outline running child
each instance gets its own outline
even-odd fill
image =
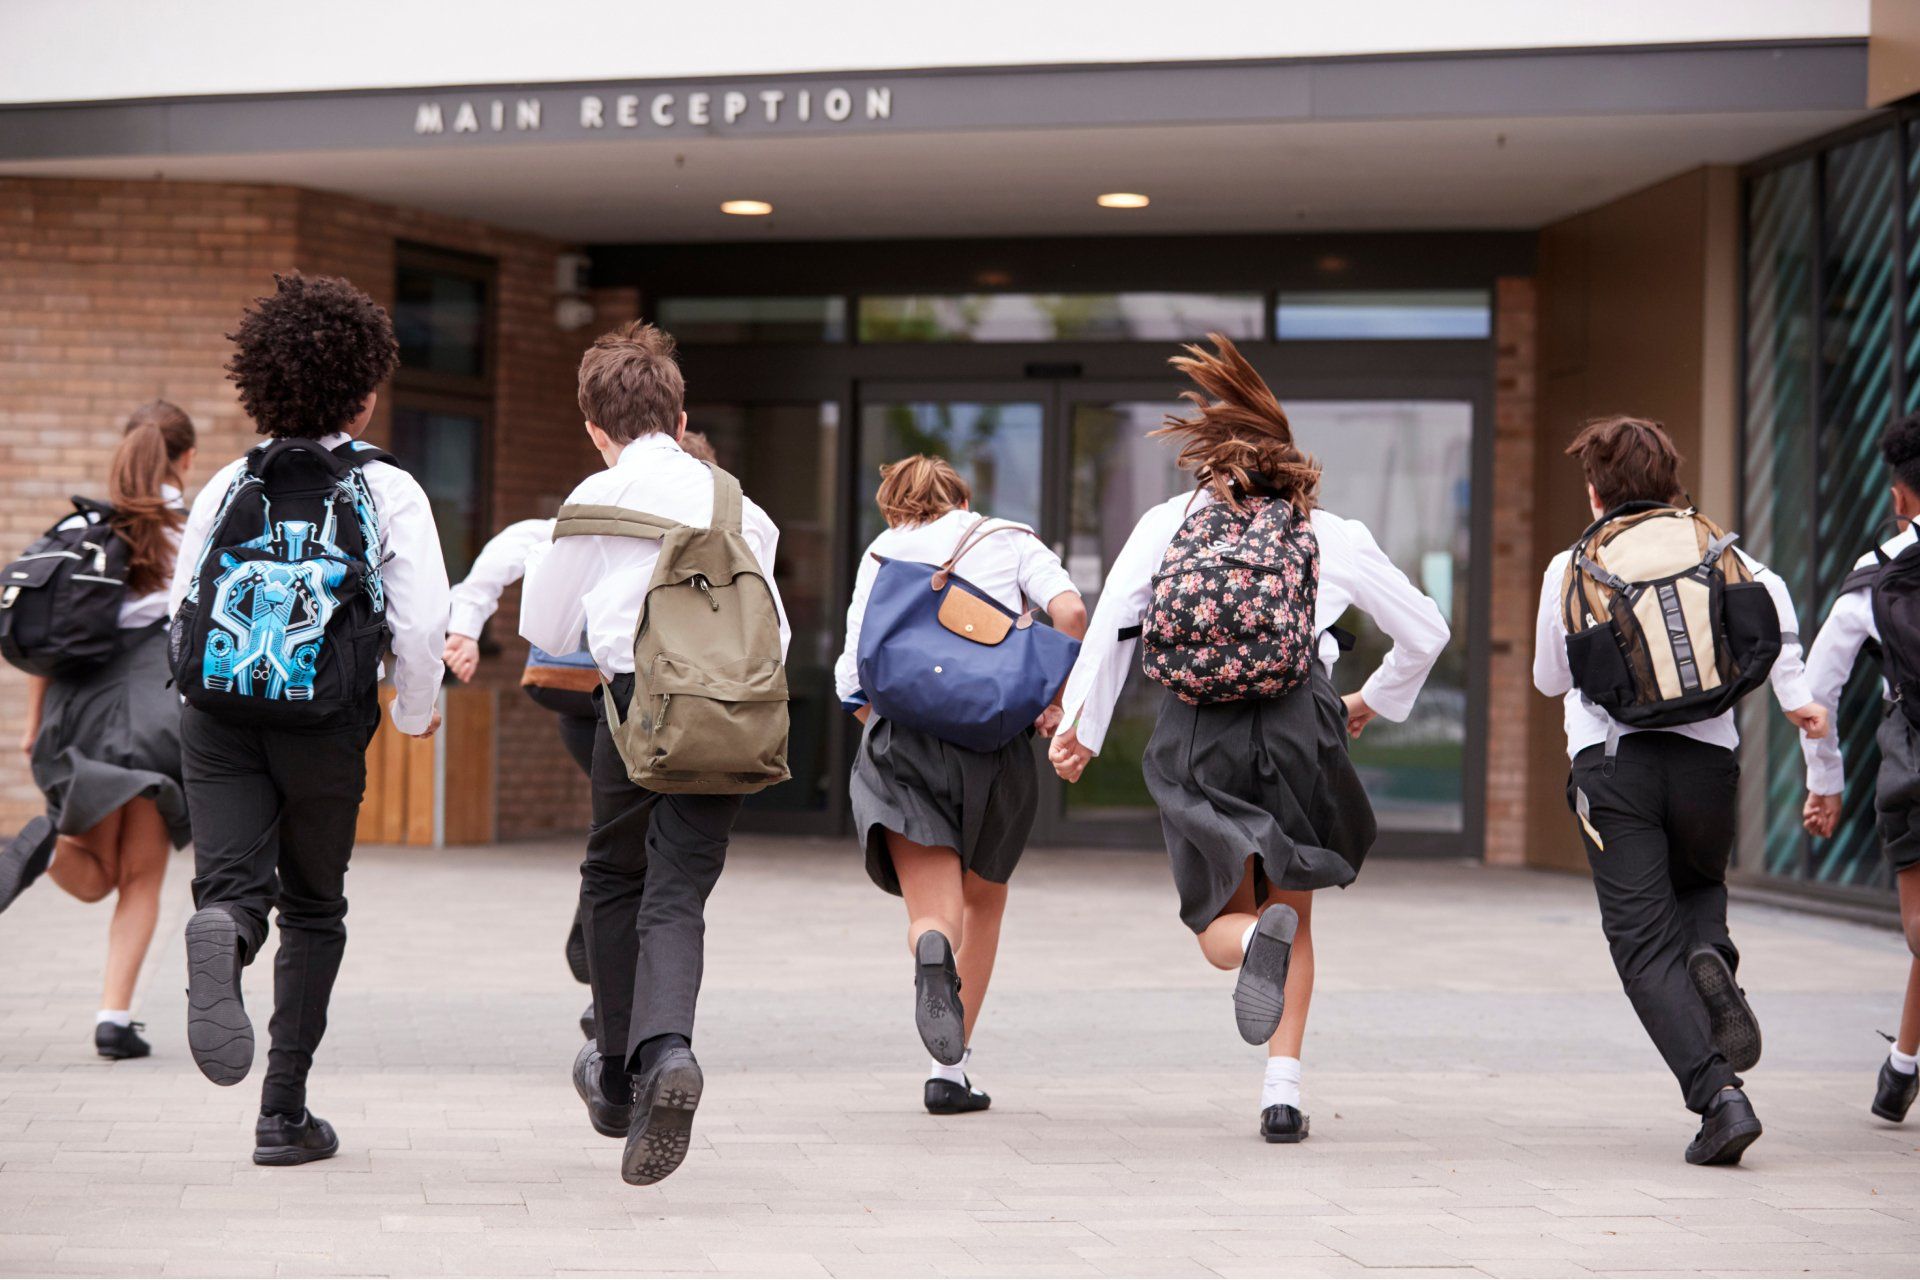
[[[1604,931],[1625,992],[1701,1124],[1684,1157],[1691,1164],[1736,1164],[1762,1128],[1738,1075],[1760,1057],[1760,1028],[1734,978],[1740,956],[1728,933],[1726,874],[1735,824],[1738,772],[1733,704],[1765,678],[1791,721],[1817,738],[1825,732],[1827,712],[1808,689],[1791,599],[1783,580],[1734,546],[1734,539],[1691,509],[1679,480],[1680,455],[1661,424],[1619,415],[1589,422],[1565,451],[1582,465],[1594,522],[1572,548],[1553,557],[1542,580],[1533,679],[1541,694],[1562,698],[1571,773],[1567,795],[1592,871]]]
[[[267,441],[221,469],[201,492],[188,518],[173,581],[173,674],[187,705],[182,716],[185,782],[196,844],[195,913],[187,924],[189,1045],[202,1072],[218,1085],[238,1084],[253,1064],[255,1031],[242,1003],[240,976],[265,944],[270,909],[279,909],[274,1007],[254,1161],[282,1166],[327,1158],[339,1150],[334,1128],[307,1109],[307,1083],[346,942],[344,882],[366,778],[365,752],[379,721],[377,682],[390,643],[394,725],[422,739],[436,730],[449,588],[427,494],[384,452],[359,440],[375,409],[376,389],[398,365],[397,345],[387,312],[345,279],[276,275],[274,294],[257,299],[240,321],[227,369],[245,411]]]
[[[1906,685],[1920,670],[1920,633],[1912,628],[1920,620],[1903,601],[1912,593],[1913,567],[1920,561],[1913,521],[1920,516],[1920,413],[1890,423],[1879,445],[1891,473],[1891,499],[1900,531],[1877,550],[1862,556],[1843,586],[1808,654],[1807,675],[1815,701],[1834,708],[1862,649],[1873,645],[1882,661],[1885,702],[1876,738],[1882,755],[1876,784],[1875,810],[1883,851],[1895,875],[1904,933],[1912,955],[1897,1034],[1880,1069],[1870,1109],[1874,1115],[1897,1124],[1904,1121],[1920,1088],[1915,1054],[1920,1054],[1920,732],[1913,713],[1920,690]],[[1802,737],[1809,789],[1802,816],[1806,829],[1817,838],[1832,837],[1841,814],[1845,775],[1838,733]]]
[[[876,502],[888,526],[861,556],[847,616],[845,648],[835,667],[837,693],[864,728],[850,783],[852,809],[869,876],[884,891],[903,898],[909,919],[907,945],[917,964],[916,1023],[932,1058],[923,1092],[924,1106],[935,1115],[986,1110],[992,1099],[969,1080],[972,1038],[993,969],[1010,878],[1021,857],[1037,810],[1038,788],[1029,732],[1020,732],[995,750],[975,749],[875,714],[860,686],[861,631],[883,559],[945,565],[1014,616],[1031,617],[1032,606],[1042,603],[1055,628],[1076,640],[1086,633],[1086,607],[1056,554],[1029,528],[972,511],[970,486],[943,458],[915,455],[883,467]],[[1033,726],[1044,736],[1059,722],[1055,704]]]
[[[168,687],[166,628],[168,589],[186,514],[181,497],[196,454],[196,430],[185,411],[158,399],[134,410],[110,463],[107,507],[88,505],[57,525],[51,537],[108,530],[126,559],[108,623],[118,629],[109,657],[76,672],[32,676],[22,746],[47,806],[0,854],[0,911],[45,869],[48,879],[84,903],[115,895],[94,1044],[99,1056],[115,1059],[146,1057],[151,1051],[130,1011],[135,988],[155,927],[170,848],[184,847],[192,835],[181,778],[178,699]],[[66,551],[51,546],[42,555],[58,560]]]
[[[1269,1143],[1296,1143],[1308,1137],[1310,1122],[1301,1101],[1301,1053],[1314,976],[1312,892],[1353,882],[1376,834],[1375,816],[1346,748],[1376,716],[1403,721],[1450,636],[1441,612],[1384,554],[1365,525],[1319,508],[1320,467],[1296,444],[1287,416],[1270,389],[1228,339],[1209,334],[1215,353],[1194,346],[1170,362],[1197,386],[1182,394],[1196,409],[1152,433],[1172,438],[1197,487],[1145,512],[1109,570],[1082,653],[1064,693],[1064,726],[1049,752],[1059,776],[1075,782],[1100,749],[1138,637],[1144,639],[1144,670],[1177,695],[1165,702],[1143,760],[1145,779],[1160,812],[1184,921],[1216,968],[1239,971],[1234,994],[1235,1020],[1245,1041],[1268,1047],[1258,1129]],[[1341,648],[1334,624],[1350,606],[1368,614],[1394,643],[1380,665],[1353,695],[1336,695],[1331,674]]]

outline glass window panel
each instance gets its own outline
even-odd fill
[[[823,342],[845,342],[847,334],[846,301],[843,297],[689,297],[661,299],[657,308],[657,321],[683,343]]]
[[[1280,340],[1484,339],[1491,335],[1490,294],[1482,290],[1393,291],[1318,291],[1282,293],[1277,306],[1276,333]]]
[[[972,488],[975,510],[1040,528],[1043,406],[1035,401],[926,400],[876,401],[861,405],[860,466],[855,491],[862,548],[885,527],[873,500],[880,465],[916,453],[942,456],[956,468]]]
[[[479,414],[414,407],[397,404],[392,415],[392,453],[425,489],[440,538],[451,581],[463,579],[484,540],[484,420]]]
[[[475,275],[403,265],[397,271],[395,307],[392,312],[403,370],[478,378],[486,375],[485,323],[487,286],[485,280]]]
[[[1173,341],[1203,338],[1208,332],[1219,332],[1239,341],[1261,338],[1263,301],[1259,294],[1143,293],[1104,294],[995,294],[870,296],[859,299],[859,339],[864,342],[950,342]]]
[[[790,699],[789,781],[746,800],[749,808],[818,811],[828,808],[830,723],[841,712],[833,687],[832,664],[838,653],[843,604],[833,597],[832,532],[841,407],[835,402],[690,404],[689,427],[707,435],[721,466],[740,479],[744,492],[766,511],[781,532],[774,577],[792,630],[787,669]]]

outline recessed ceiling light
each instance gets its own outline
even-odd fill
[[[1150,202],[1148,197],[1144,194],[1125,192],[1111,192],[1097,195],[1097,205],[1107,208],[1134,209],[1147,207]]]
[[[733,199],[722,202],[720,208],[723,213],[738,216],[764,216],[773,213],[773,206],[766,201],[751,199]]]

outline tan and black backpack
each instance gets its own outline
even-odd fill
[[[603,695],[609,729],[633,782],[659,793],[751,794],[788,779],[788,694],[774,594],[742,533],[742,493],[736,478],[713,466],[714,512],[709,528],[694,527],[617,506],[572,504],[560,508],[553,537],[600,535],[657,540],[662,544],[635,629],[633,697],[623,718],[610,690]]]
[[[1765,585],[1755,581],[1745,561],[1732,549],[1735,538],[1692,509],[1647,502],[1623,504],[1591,525],[1571,548],[1561,596],[1569,664],[1575,684],[1587,700],[1628,728],[1670,728],[1719,716],[1765,681],[1782,643],[1777,610]]]

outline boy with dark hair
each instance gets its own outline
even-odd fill
[[[237,1084],[251,1069],[255,1034],[242,1002],[240,974],[265,942],[269,910],[278,907],[275,1001],[254,1161],[283,1166],[327,1158],[339,1150],[336,1134],[306,1108],[306,1084],[344,949],[344,881],[365,783],[365,750],[379,722],[377,680],[390,641],[396,728],[418,738],[435,732],[449,591],[439,541],[425,492],[386,453],[356,439],[373,415],[377,390],[398,364],[397,343],[386,311],[345,280],[288,273],[243,315],[227,369],[244,409],[267,441],[218,472],[198,495],[185,526],[171,591],[173,670],[184,699],[182,746],[187,800],[195,831],[195,913],[187,925],[189,1040],[197,1065],[215,1084]]]
[[[1764,667],[1788,719],[1814,737],[1825,733],[1826,712],[1807,689],[1792,603],[1784,583],[1688,506],[1679,480],[1680,454],[1659,422],[1623,416],[1589,422],[1566,451],[1582,465],[1595,524],[1546,568],[1538,612],[1533,680],[1543,695],[1562,697],[1571,771],[1567,794],[1591,866],[1605,934],[1626,994],[1702,1123],[1685,1156],[1693,1164],[1734,1164],[1762,1130],[1737,1076],[1759,1058],[1760,1030],[1733,976],[1739,957],[1727,930],[1725,880],[1735,820],[1738,773],[1733,703],[1759,680]],[[1743,610],[1743,636],[1714,632],[1708,620]]]
[[[703,964],[704,903],[718,881],[741,795],[651,791],[635,782],[613,734],[614,725],[656,714],[664,727],[670,709],[644,707],[635,696],[635,636],[664,543],[656,538],[592,534],[561,537],[535,552],[526,563],[520,617],[521,636],[550,653],[575,648],[582,633],[604,684],[594,693],[598,716],[591,769],[592,817],[582,871],[586,937],[598,1035],[575,1059],[574,1080],[596,1132],[626,1138],[622,1177],[637,1186],[655,1183],[671,1174],[684,1159],[704,1079],[690,1046]],[[595,340],[580,364],[578,400],[588,435],[608,467],[577,485],[562,512],[633,513],[667,524],[703,529],[730,528],[716,504],[724,474],[691,457],[685,448],[684,384],[669,334],[636,321]],[[768,589],[781,654],[791,634],[772,577],[779,531],[757,504],[738,497],[738,530]],[[726,584],[693,578],[717,613]]]
[[[1883,660],[1885,708],[1876,734],[1881,756],[1874,802],[1883,851],[1895,874],[1904,933],[1913,956],[1897,1035],[1880,1070],[1871,1112],[1895,1124],[1904,1121],[1920,1088],[1920,913],[1920,732],[1907,710],[1912,690],[1899,687],[1912,672],[1911,657],[1920,651],[1920,637],[1907,633],[1913,619],[1892,597],[1876,598],[1903,577],[1919,556],[1913,522],[1920,514],[1920,414],[1911,414],[1888,424],[1879,447],[1891,473],[1891,501],[1899,532],[1891,539],[1859,558],[1821,628],[1808,656],[1808,675],[1815,698],[1835,707],[1862,648],[1873,647]],[[1837,735],[1802,739],[1809,783],[1802,824],[1815,837],[1831,838],[1840,817],[1845,779],[1842,751]]]

